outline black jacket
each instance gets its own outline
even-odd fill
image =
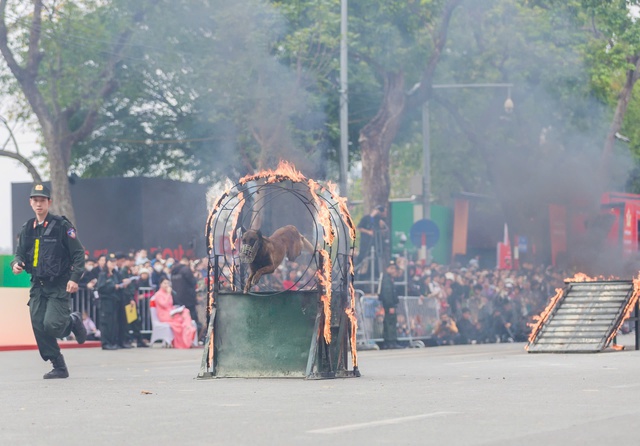
[[[172,268],[171,273],[171,277],[172,287],[176,294],[176,298],[174,300],[174,304],[181,305],[192,306],[196,306],[196,290],[197,280],[189,266],[179,263]]]

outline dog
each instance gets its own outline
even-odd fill
[[[256,284],[263,275],[273,273],[283,261],[285,254],[289,261],[294,261],[301,253],[303,249],[309,252],[313,252],[314,248],[308,240],[300,234],[296,227],[292,225],[287,225],[278,229],[269,237],[263,235],[261,231],[252,229],[244,231],[242,235],[242,243],[240,251],[241,262],[249,264],[250,272],[247,282],[244,288],[244,294],[248,293],[251,287]]]

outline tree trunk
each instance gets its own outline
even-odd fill
[[[379,110],[373,119],[362,128],[359,139],[362,159],[362,183],[364,202],[364,212],[367,213],[377,205],[387,206],[389,199],[390,190],[389,159],[390,147],[396,135],[405,107],[404,77],[402,72],[397,73],[385,73],[384,90],[384,97]]]
[[[601,177],[603,180],[603,187],[607,187],[609,182],[610,168],[610,162],[613,151],[615,140],[615,136],[622,126],[624,119],[633,90],[635,84],[640,76],[640,55],[636,55],[629,61],[635,65],[634,70],[627,70],[626,81],[622,89],[619,94],[615,113],[606,138],[601,159]]]
[[[74,211],[71,197],[70,186],[68,178],[68,173],[69,161],[64,159],[64,153],[69,149],[62,147],[58,147],[63,144],[58,141],[47,142],[47,149],[49,161],[52,187],[52,211],[57,214],[66,216],[74,224],[76,224]]]

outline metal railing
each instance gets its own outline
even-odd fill
[[[403,341],[414,347],[424,347],[425,341],[432,338],[435,325],[439,318],[439,304],[437,300],[415,296],[399,296],[399,303],[397,307],[398,322],[397,320],[398,341]],[[357,343],[361,345],[369,345],[375,343],[382,342],[384,311],[376,295],[367,295],[361,290],[356,290],[357,295],[356,310],[358,324]]]
[[[92,319],[98,328],[100,327],[99,298],[97,291],[82,287],[75,293],[71,294],[71,311],[85,313]],[[135,300],[137,304],[138,316],[141,323],[141,333],[146,334],[151,334],[151,322],[149,308],[149,299],[155,292],[155,288],[145,287],[138,288],[135,296]]]

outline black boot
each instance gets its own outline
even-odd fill
[[[62,354],[60,354],[57,359],[51,360],[54,369],[44,375],[43,379],[67,378],[69,375],[67,367],[65,363],[64,358]]]
[[[81,314],[79,312],[71,313],[72,325],[72,331],[78,343],[79,344],[83,344],[86,340],[87,336],[87,332],[83,322]]]

